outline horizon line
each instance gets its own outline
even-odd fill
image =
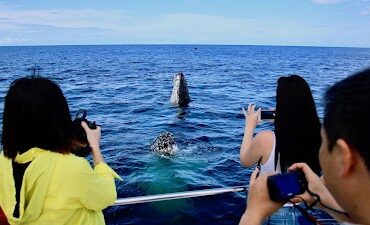
[[[311,45],[285,45],[263,44],[210,44],[204,43],[200,44],[190,43],[124,43],[119,44],[113,43],[111,44],[50,44],[18,45],[0,45],[0,47],[47,47],[68,46],[121,46],[128,45],[126,46],[143,45],[164,45],[182,45],[187,46],[185,45],[192,46],[264,46],[269,47],[267,46],[274,47],[307,47],[328,48],[355,48],[370,49],[370,46],[334,46],[327,45],[329,46]]]

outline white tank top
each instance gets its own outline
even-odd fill
[[[265,164],[261,164],[261,171],[260,171],[262,174],[268,172],[274,172],[281,173],[280,160],[280,154],[278,157],[276,169],[275,171],[275,157],[276,137],[274,132],[273,131],[273,135],[274,139],[273,142],[273,146],[271,150],[271,152],[268,159]]]
[[[276,169],[275,171],[275,162],[274,164],[275,159],[275,155],[276,139],[275,133],[273,131],[274,140],[273,147],[272,147],[270,155],[266,163],[262,165],[261,163],[261,168],[260,172],[261,174],[269,172],[274,172],[281,173],[280,160],[280,154],[278,157]],[[282,206],[285,207],[293,207],[294,205],[290,203],[286,203]]]

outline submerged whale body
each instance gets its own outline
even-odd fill
[[[150,150],[161,154],[170,155],[174,154],[177,150],[177,147],[173,134],[169,132],[167,132],[160,134],[158,137],[154,139],[150,145]]]
[[[170,101],[174,104],[176,104],[180,106],[188,106],[188,105],[190,101],[189,93],[187,83],[184,75],[181,71],[180,73],[176,74],[173,79],[173,88]]]

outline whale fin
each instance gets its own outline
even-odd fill
[[[173,82],[173,87],[171,96],[170,101],[174,104],[187,107],[190,101],[189,93],[187,83],[185,77],[185,75],[181,72],[174,75]]]

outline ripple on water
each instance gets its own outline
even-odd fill
[[[2,102],[11,81],[28,73],[25,69],[37,66],[42,67],[41,74],[54,80],[61,86],[69,103],[72,115],[80,108],[88,109],[88,118],[102,125],[102,149],[108,163],[123,177],[124,181],[117,181],[118,197],[124,197],[219,187],[245,185],[253,168],[245,169],[239,164],[239,149],[243,135],[244,117],[240,109],[250,103],[254,103],[263,108],[275,106],[276,79],[280,76],[290,74],[298,74],[303,76],[311,86],[320,116],[322,115],[321,97],[327,86],[352,73],[370,65],[370,49],[352,48],[328,48],[253,46],[202,46],[180,45],[115,45],[108,46],[0,47],[0,56],[6,56],[6,60],[0,58],[0,94]],[[107,224],[177,224],[195,225],[216,224],[237,224],[245,206],[245,193],[237,193],[157,203],[114,207],[110,207],[104,211]],[[179,71],[184,72],[188,83],[191,100],[188,108],[177,108],[169,103],[172,87],[172,77]],[[163,131],[172,132],[179,147],[178,153],[171,157],[163,158],[149,151],[149,143]],[[256,130],[271,129],[271,123],[262,123]],[[0,104],[0,117],[2,117],[3,104]]]

